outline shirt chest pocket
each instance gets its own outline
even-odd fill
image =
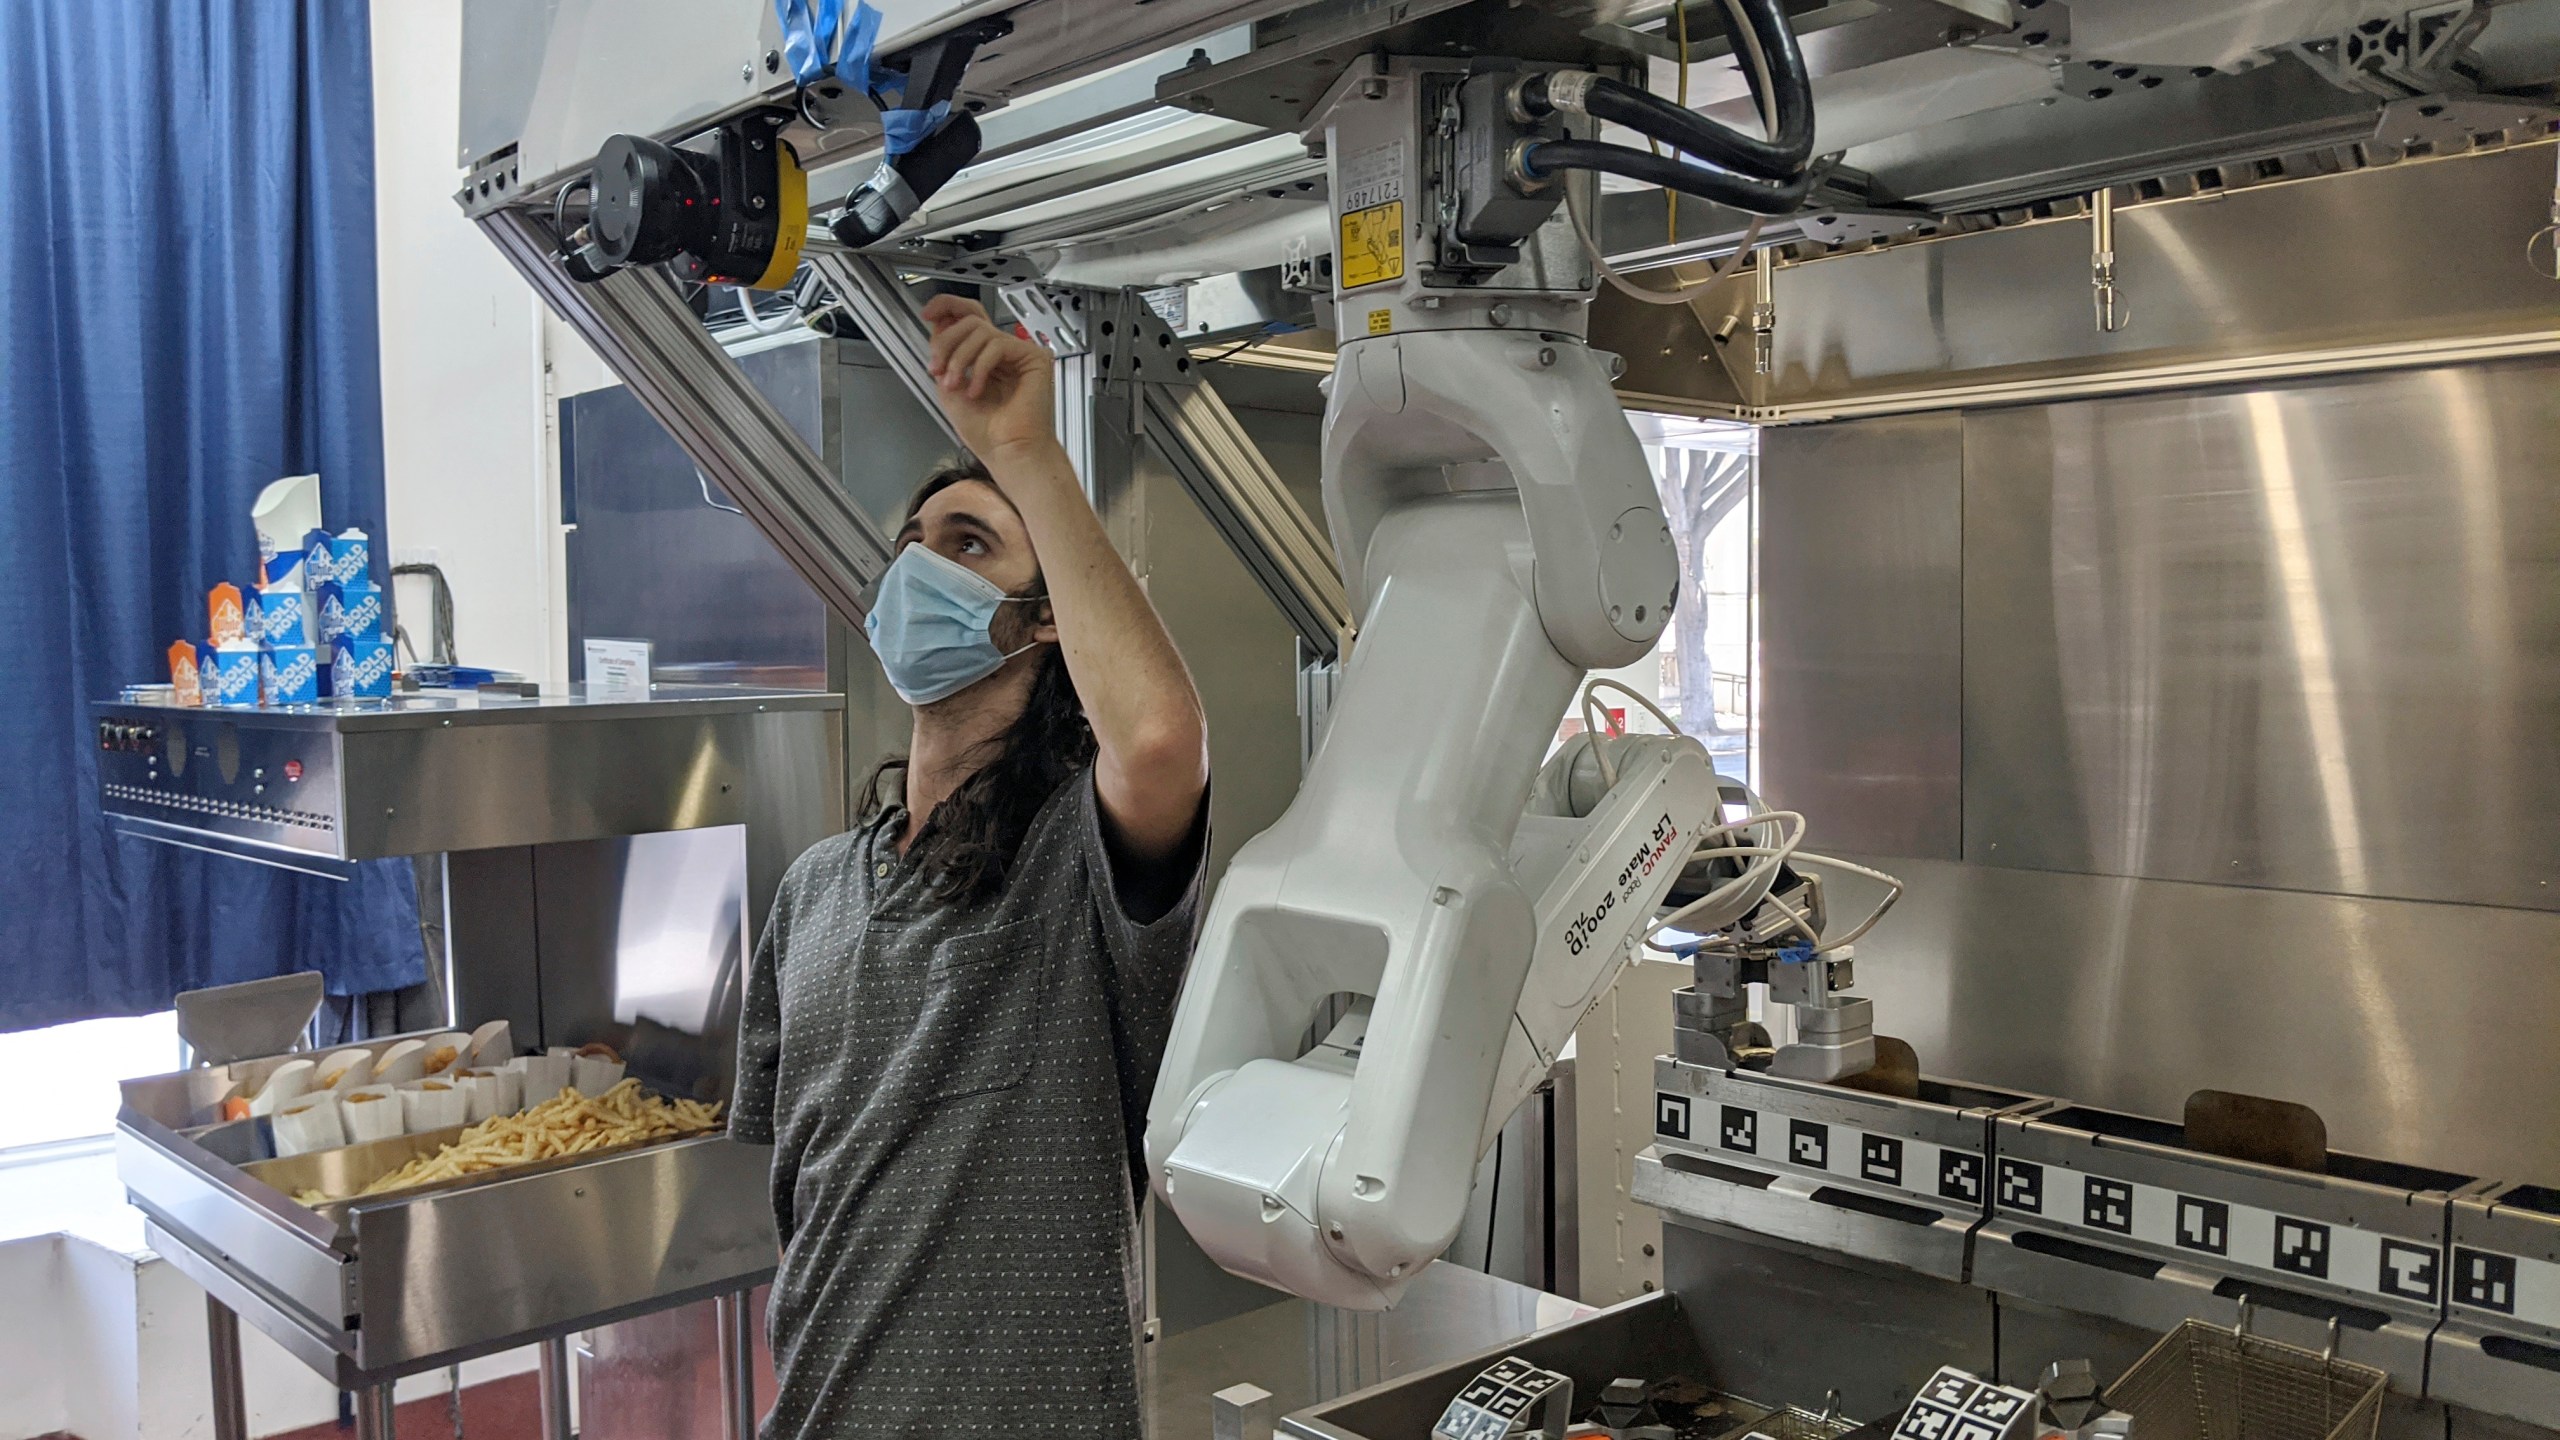
[[[1038,1018],[1046,988],[1046,951],[1035,923],[1025,920],[947,937],[933,945],[923,981],[924,993],[907,1054],[917,1071],[919,1088],[936,1099],[948,1100],[1012,1088],[1027,1076],[1038,1037]]]

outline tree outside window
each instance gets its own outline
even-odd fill
[[[1655,653],[1626,668],[1603,673],[1651,696],[1679,721],[1680,729],[1706,743],[1719,772],[1756,784],[1756,543],[1757,432],[1747,425],[1633,411],[1629,416],[1653,471],[1681,564],[1681,582],[1673,617]],[[1608,705],[1602,702],[1612,723],[1640,730],[1660,730],[1653,717]],[[1579,710],[1566,718],[1558,739],[1580,732]]]

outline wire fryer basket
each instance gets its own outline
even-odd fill
[[[1772,1411],[1729,1433],[1744,1440],[1835,1440],[1860,1426],[1834,1413],[1824,1414],[1799,1406],[1786,1406]]]
[[[2134,1417],[2134,1433],[2146,1440],[2374,1440],[2387,1378],[2383,1371],[2249,1333],[2245,1327],[2222,1327],[2191,1319],[2169,1332],[2108,1390],[2109,1403]]]

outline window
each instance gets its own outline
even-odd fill
[[[117,1081],[179,1069],[180,1051],[173,1011],[137,1017],[93,1020],[0,1035],[0,1094],[18,1098],[16,1103],[0,1107],[0,1149],[105,1135],[113,1130],[120,1101]]]
[[[1705,742],[1719,772],[1756,786],[1756,525],[1757,431],[1748,425],[1631,411],[1629,417],[1651,466],[1681,561],[1681,587],[1673,618],[1653,654],[1626,668],[1598,673],[1655,698],[1685,733]],[[1653,717],[1601,699],[1611,722],[1639,731],[1660,731]],[[1559,740],[1582,730],[1578,705],[1559,731]]]

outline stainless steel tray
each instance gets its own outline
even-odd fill
[[[223,1097],[293,1056],[273,1056],[124,1082],[117,1143],[119,1175],[162,1255],[307,1363],[349,1389],[698,1298],[748,1289],[771,1276],[778,1252],[767,1192],[769,1151],[713,1134],[501,1170],[376,1197],[304,1207],[290,1197],[306,1173],[381,1174],[442,1141],[430,1133],[277,1161],[258,1121],[213,1124]]]
[[[1738,1440],[1756,1430],[1787,1440],[1867,1434],[1882,1440],[1887,1426],[1866,1426],[1800,1405],[1772,1404],[1770,1398],[1749,1399],[1726,1392],[1711,1379],[1723,1368],[1702,1346],[1680,1299],[1666,1291],[1645,1295],[1450,1363],[1433,1366],[1289,1414],[1279,1423],[1279,1433],[1293,1440],[1390,1440],[1430,1434],[1433,1422],[1466,1383],[1493,1362],[1515,1355],[1572,1378],[1577,1397],[1595,1397],[1610,1380],[1623,1376],[1657,1379],[1675,1375],[1700,1379],[1723,1416],[1699,1428],[1724,1440]]]

